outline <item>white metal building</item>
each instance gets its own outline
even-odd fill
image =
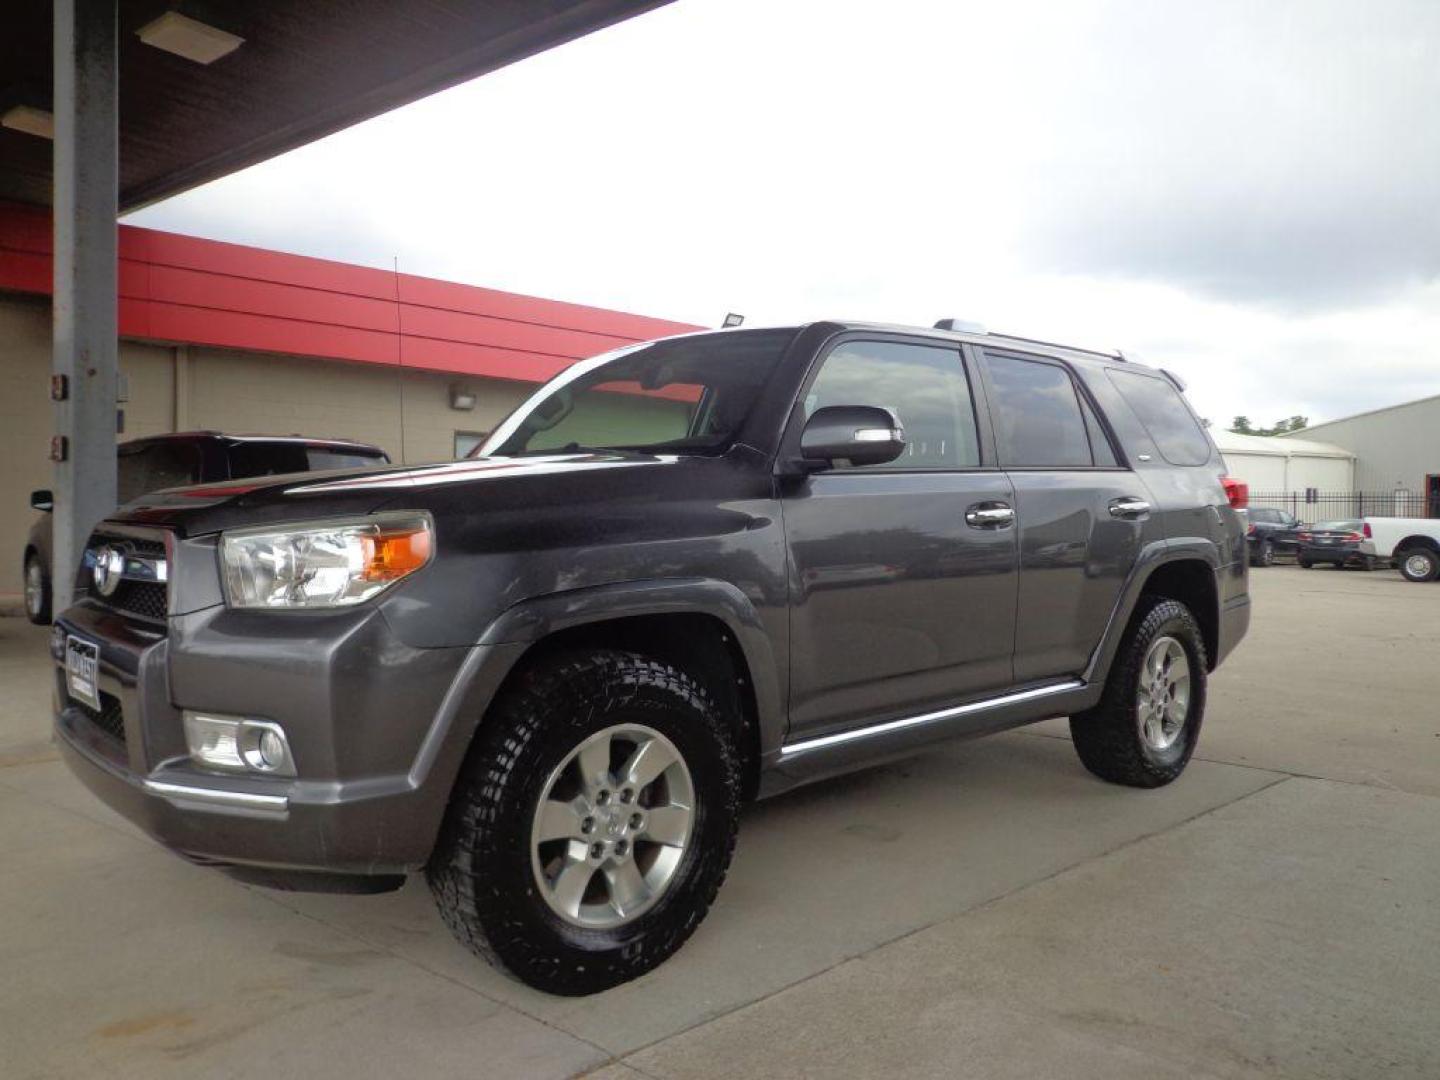
[[[1423,497],[1433,506],[1440,508],[1440,394],[1315,425],[1303,431],[1304,438],[1317,437],[1355,454],[1355,486],[1357,490],[1378,492],[1407,491]],[[1290,437],[1281,437],[1285,443],[1293,442]]]
[[[1228,431],[1212,429],[1211,433],[1227,464],[1229,474],[1248,484],[1252,492],[1303,494],[1308,488],[1324,492],[1350,492],[1355,490],[1357,459],[1356,453],[1339,445],[1302,438],[1243,435]]]

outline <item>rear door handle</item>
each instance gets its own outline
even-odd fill
[[[974,504],[966,510],[965,519],[968,525],[975,528],[986,528],[995,529],[1008,527],[1014,522],[1015,512],[1008,504],[996,502]]]
[[[1116,518],[1131,520],[1139,519],[1148,515],[1152,508],[1150,502],[1134,497],[1123,497],[1112,500],[1109,504],[1109,513]]]

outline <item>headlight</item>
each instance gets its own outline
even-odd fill
[[[363,602],[427,564],[433,552],[433,527],[427,514],[383,514],[363,519],[274,529],[243,530],[222,534],[221,555],[227,602],[235,608],[287,609],[340,607]]]

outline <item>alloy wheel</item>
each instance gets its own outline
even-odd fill
[[[1153,751],[1166,752],[1180,739],[1189,713],[1191,676],[1189,659],[1182,644],[1174,637],[1164,636],[1157,639],[1148,650],[1140,675],[1136,705],[1138,723],[1142,740]]]
[[[533,874],[545,903],[564,921],[588,929],[610,929],[630,923],[655,905],[672,883],[688,849],[695,823],[694,785],[688,768],[676,746],[659,732],[640,724],[614,725],[590,736],[566,756],[545,782],[534,816],[531,845]]]

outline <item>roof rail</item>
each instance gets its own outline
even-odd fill
[[[1120,351],[1108,352],[1009,334],[991,332],[989,336],[1006,340],[1057,348],[1065,349],[1069,351],[1083,353],[1109,359],[1125,361],[1125,357]]]
[[[989,334],[983,324],[977,322],[953,318],[942,318],[932,325],[934,329],[975,334]]]

